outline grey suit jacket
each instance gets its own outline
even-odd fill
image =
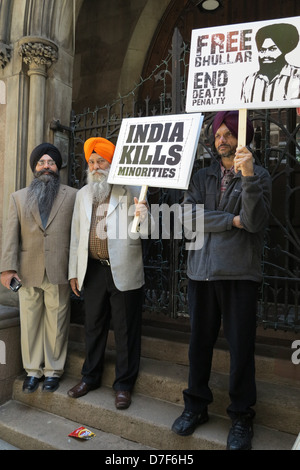
[[[24,287],[37,287],[41,285],[46,270],[49,281],[53,284],[61,284],[68,283],[68,265],[71,225],[73,209],[77,190],[61,183],[59,191],[52,207],[46,227],[43,227],[37,203],[30,213],[26,208],[27,187],[11,194],[8,215],[8,219],[4,236],[1,264],[1,272],[14,269],[18,273]]]
[[[133,234],[128,233],[128,226],[133,219],[134,209],[134,195],[139,199],[140,187],[130,186],[114,185],[111,194],[106,220],[109,258],[114,282],[117,288],[122,291],[136,289],[140,287],[144,284],[144,271],[142,253],[141,235],[147,237],[148,231],[148,224],[145,233],[141,232]],[[92,199],[87,184],[77,193],[73,216],[69,266],[69,279],[77,278],[80,290],[82,287],[87,267],[88,257],[89,235],[92,211]],[[133,208],[132,215],[128,215],[129,207]]]

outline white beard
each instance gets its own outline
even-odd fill
[[[109,170],[100,170],[89,172],[91,171],[87,170],[87,180],[89,187],[89,189],[93,199],[93,202],[102,203],[106,200],[109,195],[111,191],[111,185],[107,181]]]

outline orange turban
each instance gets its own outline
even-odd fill
[[[115,149],[115,145],[106,139],[104,138],[98,137],[94,137],[96,138],[90,138],[84,142],[84,150],[86,161],[88,162],[91,154],[94,152],[106,160],[110,163],[111,163]]]

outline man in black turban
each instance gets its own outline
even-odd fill
[[[58,171],[61,169],[62,163],[62,157],[60,152],[59,149],[52,144],[50,143],[43,143],[34,148],[30,156],[30,166],[33,172],[34,172],[36,166],[38,162],[43,155],[49,155],[55,163]]]
[[[60,378],[63,373],[66,356],[70,306],[70,289],[68,279],[68,265],[71,223],[76,193],[75,189],[60,183],[59,172],[62,165],[62,158],[58,149],[50,143],[42,143],[32,150],[29,161],[34,177],[29,186],[11,194],[3,246],[1,265],[1,282],[9,290],[12,278],[16,278],[22,285],[18,292],[20,307],[21,335],[21,349],[24,368],[27,374],[23,384],[23,393],[31,393],[38,389],[40,380],[44,375],[43,391],[54,392],[59,385]]]
[[[300,99],[300,68],[287,63],[285,56],[290,52],[295,49],[299,41],[299,34],[297,29],[293,24],[280,23],[265,26],[258,30],[255,38],[258,51],[259,70],[245,79],[242,86],[242,93],[241,97],[242,101],[247,102],[275,101],[282,100]]]

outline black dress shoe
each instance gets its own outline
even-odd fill
[[[32,393],[36,391],[39,385],[39,378],[31,376],[27,376],[23,383],[23,385],[22,389],[24,393]]]
[[[229,432],[227,442],[227,450],[251,450],[252,446],[253,428],[252,419],[246,418],[239,418],[233,422],[232,426]]]
[[[46,377],[43,384],[43,391],[48,392],[53,392],[57,390],[59,386],[59,382],[60,378],[56,377]]]
[[[200,414],[185,410],[180,417],[175,420],[172,426],[172,431],[179,435],[183,436],[187,436],[192,434],[197,426],[204,423],[208,421],[208,417],[207,408],[204,409]]]

